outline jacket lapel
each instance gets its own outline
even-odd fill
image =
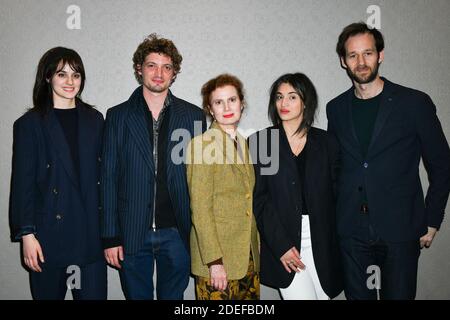
[[[148,129],[146,120],[146,116],[143,109],[141,108],[140,95],[142,95],[142,85],[135,90],[135,91],[129,99],[130,111],[127,118],[127,126],[130,132],[133,136],[135,142],[145,161],[149,167],[152,173],[154,171],[154,164],[152,156],[152,147],[150,142]]]
[[[371,149],[373,146],[389,116],[393,109],[392,97],[393,91],[394,93],[394,88],[390,82],[384,78],[382,78],[384,82],[384,86],[381,98],[378,114],[375,123],[372,135],[370,144],[368,150],[368,156],[370,153]]]
[[[83,168],[89,168],[90,166],[89,162],[93,162],[92,161],[94,155],[96,158],[95,150],[97,141],[93,140],[93,136],[92,135],[94,131],[91,129],[96,127],[95,117],[90,117],[89,114],[84,106],[78,106],[77,110],[78,112],[78,145],[79,155],[80,175],[79,179],[80,179],[82,202],[84,205],[86,202],[86,192],[92,189],[88,187],[88,182],[91,177],[89,177],[90,171],[88,170],[83,170]]]
[[[220,141],[215,141],[215,143],[218,148],[219,154],[223,154],[226,158],[222,160],[224,160],[226,164],[230,164],[236,167],[242,173],[246,175],[248,174],[245,164],[245,159],[241,159],[239,153],[236,149],[232,140],[222,129],[216,121],[213,121],[211,124],[210,129],[217,130],[217,132],[220,132]],[[242,149],[245,158],[245,141],[241,135],[238,132],[237,136],[239,145]],[[244,141],[244,145],[242,145],[243,139]]]
[[[73,162],[70,149],[66,139],[62,128],[53,110],[50,110],[46,117],[44,119],[44,126],[48,134],[48,138],[51,143],[51,147],[54,148],[62,164],[70,179],[77,188],[79,188],[79,179],[76,173]]]
[[[313,127],[311,128],[308,134],[306,147],[305,160],[305,182],[306,186],[305,191],[305,196],[307,200],[311,205],[312,199],[309,192],[310,190],[314,190],[317,182],[314,179],[314,177],[317,177],[316,168],[317,168],[316,161],[325,155],[327,152],[321,151],[320,145]]]
[[[354,88],[353,86],[348,92],[346,98],[346,104],[345,109],[346,115],[344,115],[344,119],[347,119],[348,123],[347,121],[346,125],[349,129],[350,128],[351,139],[351,143],[359,150],[361,149],[359,139],[358,141],[354,124],[352,108],[352,104]]]
[[[174,169],[174,161],[172,161],[172,151],[176,145],[176,144],[180,143],[184,143],[187,145],[190,139],[181,141],[172,141],[172,134],[176,129],[181,128],[186,128],[182,124],[183,119],[184,119],[183,115],[184,111],[183,107],[179,105],[176,98],[172,95],[171,105],[169,106],[170,110],[170,113],[168,129],[168,136],[167,151],[166,149],[167,155],[166,157],[167,161],[167,177],[168,181],[171,181],[173,175]],[[183,147],[182,150],[186,150]],[[187,156],[183,154],[182,156]]]
[[[238,166],[238,168],[245,172],[250,179],[251,181],[254,174],[254,170],[251,157],[246,139],[238,132],[237,135],[239,145],[241,149],[242,155],[243,158],[240,157],[239,152],[237,152],[237,156],[241,159],[239,163],[242,164]]]

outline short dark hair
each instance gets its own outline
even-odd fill
[[[314,121],[315,115],[318,105],[318,98],[316,90],[310,79],[304,73],[290,73],[280,76],[272,85],[270,91],[270,98],[268,108],[268,115],[273,125],[281,125],[282,121],[278,113],[276,105],[277,92],[281,84],[285,83],[291,85],[302,100],[305,106],[303,114],[303,118],[296,132],[296,133],[300,133],[304,128],[307,132],[311,127]]]
[[[180,72],[182,60],[182,57],[178,50],[172,41],[168,39],[158,37],[156,33],[152,33],[145,38],[143,42],[139,44],[133,56],[133,65],[135,77],[139,84],[142,84],[142,75],[139,74],[140,69],[146,58],[150,53],[156,53],[163,54],[171,58],[173,64],[174,70],[174,76],[172,80],[172,84],[174,82],[178,73]]]
[[[67,64],[76,72],[80,73],[81,79],[80,89],[77,95],[76,99],[81,102],[81,94],[83,90],[86,78],[85,71],[82,60],[78,53],[74,50],[63,47],[56,47],[47,51],[41,58],[38,65],[33,92],[33,106],[31,110],[36,111],[43,115],[47,114],[48,111],[53,108],[53,92],[51,82],[51,78],[59,71],[58,67],[61,63],[63,68]]]
[[[345,27],[339,36],[338,41],[336,47],[336,52],[340,58],[345,58],[346,54],[346,50],[345,45],[348,39],[353,36],[360,34],[370,34],[374,37],[375,41],[375,45],[378,53],[384,50],[384,40],[383,36],[379,30],[375,28],[370,28],[366,23],[362,22],[353,23]]]
[[[217,89],[228,85],[232,86],[236,89],[239,98],[241,102],[241,106],[245,108],[245,101],[244,94],[245,94],[242,82],[235,76],[230,74],[221,74],[216,77],[208,81],[203,85],[201,89],[202,101],[202,105],[204,113],[211,118],[211,114],[210,101],[212,92]]]

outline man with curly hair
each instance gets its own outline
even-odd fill
[[[101,209],[102,223],[102,234],[105,257],[110,265],[119,269],[124,293],[127,299],[153,299],[154,284],[153,277],[155,262],[157,274],[156,293],[158,299],[183,299],[183,294],[189,282],[190,264],[189,248],[190,216],[190,205],[184,164],[173,160],[172,153],[179,149],[178,142],[172,134],[176,130],[183,129],[192,137],[196,134],[201,134],[206,125],[205,117],[200,108],[174,96],[169,89],[180,70],[182,57],[172,41],[151,33],[138,47],[133,57],[133,64],[135,76],[140,85],[132,94],[128,100],[108,110],[106,118],[102,162],[102,177],[101,190],[103,205]],[[183,143],[187,144],[190,139],[186,139]]]

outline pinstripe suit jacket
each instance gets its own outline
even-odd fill
[[[148,132],[145,114],[138,102],[143,89],[141,85],[133,92],[128,101],[109,109],[107,113],[105,126],[101,176],[102,180],[101,195],[102,206],[101,221],[101,234],[105,248],[114,247],[120,245],[124,247],[125,254],[132,255],[139,251],[144,242],[146,234],[152,221],[153,203],[153,189],[155,181],[155,166],[152,155],[152,147]],[[183,158],[186,145],[195,134],[201,134],[206,125],[205,117],[201,109],[172,95],[171,112],[169,123],[169,137],[173,138],[167,143],[167,161],[166,165],[168,185],[168,189],[174,210],[178,229],[187,248],[189,248],[189,235],[191,226],[189,198],[184,161],[180,162],[172,162],[172,153]],[[174,132],[177,129],[185,129]]]

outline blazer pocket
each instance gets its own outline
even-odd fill
[[[398,136],[403,137],[414,133],[414,126],[404,121],[396,121],[394,122],[387,122],[384,126],[383,131],[389,136],[387,137]]]
[[[415,183],[401,183],[391,187],[390,190],[391,194],[395,196],[412,196],[416,194],[419,188],[419,183],[413,182]]]

